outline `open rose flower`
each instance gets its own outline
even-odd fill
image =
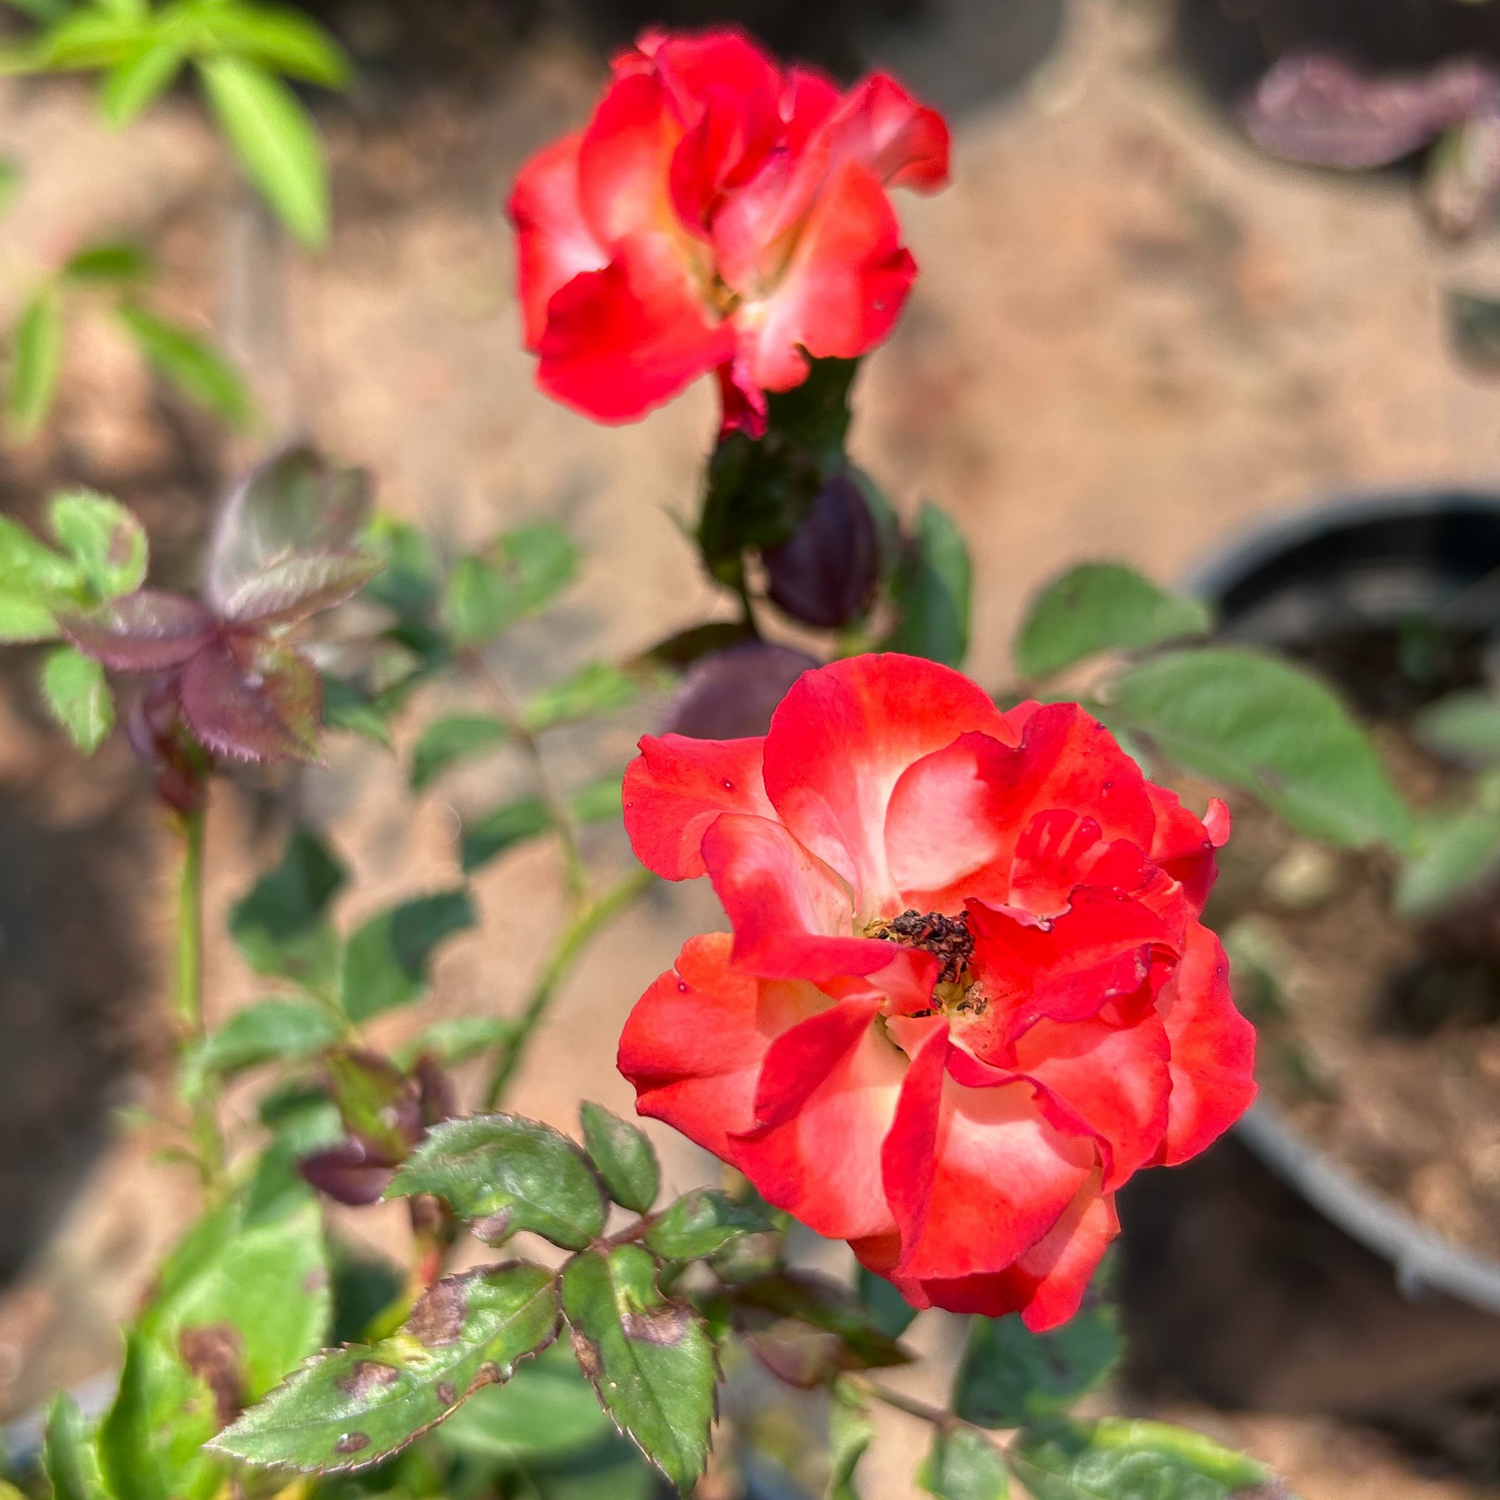
[[[625,819],[638,857],[664,878],[711,877],[734,931],[697,936],[635,1006],[618,1057],[643,1113],[662,1119],[746,1174],[764,1196],[826,1237],[847,1239],[864,1265],[890,1278],[912,1304],[998,1316],[1018,1309],[1037,1331],[1071,1317],[1117,1224],[1112,1195],[1140,1166],[1181,1163],[1218,1136],[1252,1100],[1253,1031],[1233,1007],[1222,948],[1199,919],[1229,822],[1220,802],[1201,821],[1149,781],[1101,725],[1073,703],[1000,710],[963,675],[923,660],[883,654],[850,659],[802,675],[778,708],[766,737],[716,742],[648,737],[625,779]]]
[[[540,356],[538,379],[543,391],[607,423],[635,420],[710,370],[720,372],[727,427],[763,428],[766,392],[795,388],[807,376],[807,356],[857,358],[887,337],[917,271],[885,190],[893,184],[933,192],[948,179],[948,129],[939,114],[920,106],[893,80],[877,73],[842,96],[833,83],[803,68],[781,69],[738,32],[715,31],[690,36],[649,32],[613,63],[613,78],[586,127],[533,156],[519,174],[508,209],[518,231],[519,286],[527,348]]]

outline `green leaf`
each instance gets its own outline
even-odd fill
[[[351,65],[341,46],[326,29],[304,14],[288,7],[230,3],[204,8],[201,21],[214,44],[227,52],[235,53],[276,72],[336,90],[346,88],[351,78]]]
[[[335,1472],[365,1467],[386,1458],[441,1421],[475,1390],[510,1379],[517,1362],[554,1340],[559,1320],[555,1274],[535,1265],[512,1263],[445,1278],[426,1292],[401,1330],[378,1343],[325,1352],[214,1440],[215,1450],[255,1463],[309,1471]]]
[[[723,1191],[699,1188],[679,1197],[665,1210],[647,1232],[646,1244],[664,1259],[683,1261],[699,1259],[713,1254],[734,1239],[745,1234],[769,1232],[774,1226],[767,1215],[756,1205],[738,1203]]]
[[[1086,564],[1073,569],[1047,587],[1033,605],[1014,646],[1017,671],[1025,680],[1048,676],[1099,652],[1139,650],[1172,640],[1206,633],[1212,624],[1209,609],[1199,600],[1167,593],[1134,570],[1117,564]]]
[[[177,1356],[135,1328],[127,1331],[125,1357],[115,1400],[98,1428],[97,1451],[105,1485],[114,1500],[208,1500],[222,1481],[223,1466],[200,1450],[218,1427],[214,1395],[204,1380],[193,1374]]]
[[[1421,921],[1437,915],[1456,898],[1480,884],[1500,866],[1500,813],[1478,806],[1418,814],[1412,852],[1400,869],[1394,896],[1396,913],[1407,920]]]
[[[588,1251],[572,1259],[563,1272],[563,1304],[581,1369],[618,1425],[685,1495],[690,1491],[706,1466],[710,1428],[716,1412],[717,1358],[703,1321],[687,1304],[663,1298],[656,1285],[656,1260],[640,1245],[626,1244],[607,1252]]]
[[[443,1425],[439,1439],[445,1448],[488,1463],[522,1460],[543,1462],[568,1457],[609,1441],[614,1428],[568,1349],[558,1342],[519,1368],[506,1387],[481,1390]]]
[[[1413,724],[1413,733],[1420,743],[1433,752],[1468,763],[1484,765],[1500,761],[1500,698],[1490,691],[1477,690],[1453,694],[1433,704],[1418,714]]]
[[[856,1274],[857,1293],[874,1323],[887,1337],[896,1340],[904,1334],[916,1317],[918,1310],[912,1307],[891,1282],[860,1265]]]
[[[146,578],[149,551],[146,533],[138,520],[126,507],[107,497],[84,489],[54,495],[50,503],[50,525],[55,538],[78,566],[99,601],[109,601],[140,589]]]
[[[298,828],[290,836],[280,864],[257,882],[251,892],[230,909],[229,929],[244,958],[258,974],[285,974],[308,982],[323,977],[337,951],[337,943],[325,919],[330,903],[346,881],[346,871],[314,833]]]
[[[397,1051],[396,1057],[403,1066],[409,1067],[424,1054],[444,1064],[460,1063],[515,1037],[520,1022],[507,1018],[471,1014],[432,1023]]]
[[[622,1207],[640,1214],[649,1212],[660,1189],[660,1170],[655,1150],[650,1141],[640,1129],[596,1103],[584,1101],[579,1108],[585,1147],[612,1199]]]
[[[1386,775],[1370,741],[1330,691],[1312,675],[1281,660],[1245,648],[1219,647],[1166,654],[1138,664],[1113,682],[1113,710],[1184,769],[1249,790],[1302,833],[1343,846],[1362,847],[1383,843],[1401,851],[1410,844],[1411,815]]]
[[[551,728],[585,718],[612,713],[632,703],[637,695],[636,682],[614,665],[596,661],[584,667],[567,679],[537,694],[526,704],[523,715],[526,726],[532,733],[539,733]]]
[[[186,37],[167,28],[150,40],[140,44],[133,53],[116,64],[105,79],[100,102],[107,123],[116,130],[124,128],[167,89],[179,73],[187,57]]]
[[[606,1204],[598,1182],[583,1152],[561,1132],[539,1122],[501,1113],[447,1121],[432,1128],[398,1173],[386,1196],[432,1193],[447,1200],[479,1238],[496,1245],[516,1232],[531,1231],[566,1249],[582,1249],[605,1232]]]
[[[847,1381],[837,1380],[832,1387],[829,1417],[830,1474],[828,1500],[859,1500],[855,1471],[875,1437],[875,1428],[867,1407],[857,1390]]]
[[[116,311],[150,365],[187,397],[239,429],[248,425],[254,414],[254,403],[244,382],[232,366],[211,344],[187,330],[164,321],[138,307],[123,305]]]
[[[419,1085],[383,1055],[346,1046],[329,1053],[325,1060],[325,1070],[347,1132],[381,1153],[388,1162],[399,1162],[407,1156],[411,1143],[407,1130],[414,1121]]]
[[[1003,1459],[992,1443],[970,1428],[937,1429],[932,1446],[917,1474],[918,1487],[941,1500],[1006,1500],[1010,1493],[1008,1477]]]
[[[336,1017],[320,1004],[294,999],[270,999],[254,1003],[235,1013],[223,1027],[208,1036],[192,1055],[191,1070],[225,1076],[276,1059],[300,1059],[314,1056],[339,1042],[344,1032]]]
[[[153,1297],[138,1321],[139,1332],[169,1349],[188,1351],[191,1333],[214,1335],[227,1328],[231,1335],[221,1341],[247,1399],[259,1399],[324,1342],[331,1310],[328,1265],[319,1206],[311,1193],[305,1190],[285,1214],[252,1222],[241,1203],[232,1200],[199,1221],[160,1270]]]
[[[434,950],[450,935],[474,926],[477,920],[467,889],[460,887],[401,904],[374,917],[357,930],[347,944],[343,975],[343,1001],[346,1012],[358,1022],[392,1008],[411,1003],[423,996],[429,982],[428,965]]]
[[[1000,1319],[974,1318],[954,1386],[953,1409],[963,1420],[987,1428],[1012,1428],[1067,1409],[1106,1378],[1118,1362],[1122,1351],[1114,1307],[1099,1302],[1053,1332],[1032,1334],[1016,1313]]]
[[[0,516],[0,642],[24,642],[54,639],[59,634],[53,609],[74,607],[87,600],[87,583],[78,561],[61,556],[13,520]]]
[[[500,720],[490,715],[465,714],[446,717],[432,723],[423,732],[413,751],[409,785],[416,791],[421,791],[439,775],[457,762],[489,753],[504,743],[508,737],[508,730]]]
[[[115,721],[114,704],[102,665],[68,645],[49,652],[42,669],[42,682],[46,703],[52,715],[87,756],[93,754],[108,736]]]
[[[292,233],[310,249],[322,249],[328,238],[329,202],[326,164],[316,129],[300,102],[287,86],[254,64],[233,56],[202,59],[198,65],[213,109],[251,178]]]
[[[577,565],[577,550],[565,531],[549,523],[538,523],[501,535],[486,556],[468,556],[460,559],[450,580],[443,613],[449,630],[458,646],[476,646],[492,641],[522,619],[545,608],[572,581]]]
[[[464,827],[461,838],[461,865],[465,874],[470,874],[515,844],[537,836],[550,826],[550,815],[540,799],[527,797],[502,805],[475,822]]]
[[[571,801],[571,813],[580,823],[590,823],[619,820],[623,813],[623,772],[613,772],[590,783],[575,793]]]
[[[6,61],[7,69],[16,71],[59,70],[94,70],[114,67],[132,54],[151,33],[138,13],[109,12],[103,6],[92,6],[61,17],[30,46],[8,55]]]
[[[1035,1500],[1268,1500],[1274,1493],[1271,1474],[1264,1467],[1193,1432],[1161,1423],[1113,1419],[1088,1424],[1055,1418],[1026,1429],[1008,1455],[1012,1471]]]
[[[126,242],[103,242],[88,246],[74,253],[65,263],[58,274],[65,280],[77,283],[116,283],[140,280],[152,274],[153,266],[147,253],[139,246]]]
[[[25,307],[12,333],[7,411],[17,432],[23,439],[34,435],[45,421],[53,405],[61,369],[63,337],[62,302],[61,291],[55,283],[48,282]]]
[[[105,1500],[105,1492],[97,1455],[88,1428],[76,1403],[65,1391],[54,1398],[49,1410],[44,1433],[42,1454],[43,1468],[51,1488],[53,1500]]]
[[[900,621],[885,642],[885,648],[931,659],[957,668],[968,651],[972,569],[967,548],[954,523],[933,504],[924,502],[914,532],[889,587]]]

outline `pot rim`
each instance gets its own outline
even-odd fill
[[[1500,1259],[1465,1247],[1426,1226],[1388,1196],[1368,1186],[1312,1141],[1274,1104],[1262,1095],[1233,1128],[1241,1140],[1273,1171],[1345,1233],[1392,1264],[1400,1290],[1413,1300],[1436,1291],[1446,1293],[1489,1313],[1500,1315]],[[1500,515],[1500,482],[1482,481],[1366,487],[1336,493],[1329,499],[1241,528],[1181,578],[1183,590],[1213,602],[1280,553],[1331,531],[1368,522],[1454,510]]]

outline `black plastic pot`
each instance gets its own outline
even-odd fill
[[[1393,627],[1412,617],[1435,617],[1469,638],[1477,660],[1500,640],[1500,492],[1453,490],[1380,491],[1342,498],[1244,536],[1205,561],[1186,581],[1188,587],[1217,606],[1226,637],[1316,656],[1319,641],[1363,626]],[[1420,1223],[1395,1202],[1355,1178],[1292,1125],[1273,1103],[1262,1098],[1237,1127],[1242,1141],[1325,1218],[1391,1264],[1400,1287],[1409,1297],[1439,1291],[1500,1316],[1500,1262],[1454,1244]]]

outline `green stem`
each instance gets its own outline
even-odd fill
[[[902,1394],[865,1377],[847,1377],[868,1396],[906,1414],[944,1429],[958,1425],[959,1420],[952,1412]]]
[[[596,934],[647,890],[655,878],[649,870],[638,868],[596,898],[582,905],[561,936],[522,1013],[516,1031],[502,1047],[484,1097],[484,1109],[496,1109],[522,1061],[530,1041],[547,1012],[559,988]]]
[[[588,882],[587,866],[582,856],[575,822],[566,801],[557,791],[551,777],[537,737],[526,724],[524,717],[498,672],[481,653],[476,652],[473,657],[489,680],[500,703],[502,715],[508,730],[530,763],[538,794],[556,831],[564,854],[566,889],[575,903],[582,903],[587,896]]]
[[[182,1052],[203,1040],[206,1030],[203,1008],[203,900],[206,811],[200,806],[182,815],[183,854],[180,877],[177,922],[175,1003]],[[221,1183],[225,1164],[225,1150],[217,1113],[217,1092],[211,1074],[203,1083],[193,1102],[193,1134],[204,1184],[212,1194]]]

